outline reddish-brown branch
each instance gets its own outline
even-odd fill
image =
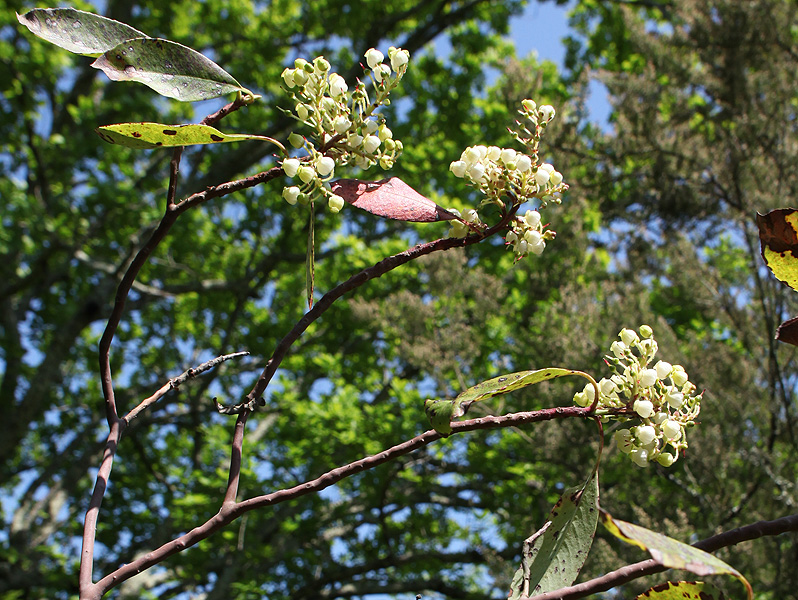
[[[224,503],[217,514],[200,526],[123,566],[103,578],[93,586],[93,595],[82,596],[81,600],[97,600],[110,589],[139,573],[161,562],[170,556],[198,543],[250,510],[278,504],[320,491],[346,478],[400,457],[440,439],[442,435],[433,430],[428,430],[422,434],[382,452],[334,469],[311,481],[289,488],[236,503]],[[497,416],[488,416],[452,424],[453,433],[518,426],[531,423],[566,418],[590,418],[589,408],[571,406]],[[240,424],[243,437],[242,413],[238,418],[233,443],[235,447]]]
[[[254,401],[262,395],[292,345],[312,323],[320,317],[338,298],[371,280],[377,278],[406,263],[433,252],[468,246],[479,242],[504,229],[512,216],[512,212],[506,215],[499,223],[487,230],[481,235],[471,235],[465,238],[443,238],[435,241],[417,245],[405,251],[384,259],[378,263],[357,273],[325,294],[296,324],[286,336],[279,342],[252,390],[247,396],[246,404],[252,406]]]
[[[625,566],[603,576],[572,586],[544,594],[530,597],[534,600],[574,600],[605,591],[641,577],[662,572],[668,569],[651,559]],[[773,536],[792,531],[798,531],[798,513],[770,521],[762,521],[719,534],[700,541],[692,545],[702,550],[710,552],[746,541],[757,539],[766,536]]]
[[[243,441],[246,423],[250,411],[242,411],[239,415],[235,425],[231,451],[231,455],[228,479],[228,484],[223,502],[223,506],[227,506],[234,505],[239,488],[243,449]]]

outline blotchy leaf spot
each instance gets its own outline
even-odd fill
[[[19,22],[24,25],[35,35],[73,53],[96,57],[130,39],[149,37],[143,33],[123,23],[98,15],[70,8],[48,8],[46,9],[34,9],[22,15],[17,15]]]
[[[331,184],[331,190],[342,197],[345,201],[374,215],[396,220],[414,222],[431,222],[456,219],[456,216],[416,191],[396,176],[382,181],[371,182],[356,180],[337,180]]]
[[[654,586],[647,591],[637,596],[635,600],[725,600],[724,594],[714,586],[705,582],[693,582],[681,581],[679,582],[667,582]]]
[[[215,63],[195,50],[168,40],[149,38],[139,38],[128,40],[105,52],[91,65],[106,73],[109,78],[115,81],[135,81],[145,84],[163,96],[190,102],[210,99],[233,92],[247,92],[234,78]]]
[[[201,144],[255,140],[277,143],[270,137],[246,134],[225,134],[210,126],[197,124],[179,125],[169,125],[144,122],[142,123],[124,123],[105,126],[96,129],[97,133],[105,141],[133,148],[148,148],[186,146]]]
[[[606,511],[601,510],[602,521],[605,526],[612,534],[626,542],[649,552],[654,560],[665,567],[686,570],[701,576],[721,574],[731,575],[737,578],[746,588],[749,600],[753,598],[752,588],[747,580],[735,569],[713,555],[663,535],[639,526],[614,518]]]

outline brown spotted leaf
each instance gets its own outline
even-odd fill
[[[210,126],[197,124],[179,125],[169,125],[157,123],[141,122],[143,123],[124,123],[98,127],[95,132],[106,142],[133,148],[148,148],[169,147],[253,140],[267,141],[273,143],[278,143],[270,137],[247,134],[225,134]]]
[[[637,596],[634,600],[726,600],[725,595],[713,585],[705,582],[694,582],[680,581],[678,582],[667,582],[654,586],[647,591]]]
[[[331,188],[334,193],[342,197],[345,201],[374,215],[396,220],[414,222],[432,222],[444,220],[452,220],[457,218],[454,214],[444,209],[431,200],[416,191],[396,176],[385,180],[373,182],[350,179],[337,180],[331,184]]]

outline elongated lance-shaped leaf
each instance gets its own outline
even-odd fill
[[[586,374],[575,370],[554,367],[545,369],[518,372],[497,377],[480,383],[468,389],[453,399],[443,399],[439,400],[427,399],[425,403],[425,411],[434,429],[444,435],[449,435],[452,430],[450,423],[453,419],[464,415],[473,402],[480,401],[495,396],[511,392],[547,380],[570,375],[578,375],[589,378]]]
[[[522,554],[522,563],[514,576],[508,600],[554,591],[570,585],[574,582],[586,560],[593,541],[598,522],[598,477],[595,471],[584,484],[566,490],[552,509],[549,519],[541,529],[525,541]]]
[[[306,263],[306,289],[308,305],[308,309],[312,309],[313,305],[313,297],[315,282],[315,245],[314,222],[314,203],[311,199],[310,203],[307,250]]]
[[[654,586],[645,592],[637,596],[635,600],[726,600],[725,595],[712,584],[705,582],[693,582],[681,581],[679,582],[667,582]]]
[[[22,15],[17,14],[18,21],[24,25],[35,35],[68,51],[83,55],[96,57],[130,39],[149,37],[147,35],[121,22],[98,15],[70,8],[48,8],[46,9],[34,9]]]
[[[197,101],[210,99],[233,92],[251,93],[240,85],[232,76],[215,63],[195,50],[169,40],[150,38],[129,39],[101,55],[91,66],[102,70],[113,81],[136,81],[144,84],[164,96],[183,101]]]
[[[611,533],[620,539],[647,551],[658,564],[670,568],[686,570],[701,576],[722,574],[735,576],[746,587],[748,599],[752,600],[753,594],[751,586],[742,574],[732,567],[713,555],[669,537],[639,526],[615,518],[605,511],[601,510],[602,522]]]
[[[104,141],[132,148],[149,148],[168,147],[255,140],[266,141],[277,145],[285,151],[284,147],[277,141],[269,137],[250,134],[225,134],[210,126],[197,124],[177,125],[169,125],[157,123],[141,122],[143,123],[123,123],[99,127],[95,130]]]

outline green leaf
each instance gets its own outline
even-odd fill
[[[306,290],[307,294],[308,308],[312,310],[313,304],[313,298],[315,278],[315,244],[314,221],[314,203],[311,199],[310,206],[310,212],[308,230],[307,255],[306,258]]]
[[[590,479],[584,484],[566,490],[552,509],[549,519],[543,527],[524,542],[521,565],[513,578],[509,599],[516,600],[521,597],[545,593],[563,588],[573,583],[586,560],[592,544],[598,521],[598,478],[596,473],[592,473]]]
[[[197,101],[210,99],[233,92],[251,93],[240,85],[234,78],[215,63],[195,50],[168,40],[151,38],[139,38],[128,40],[107,51],[91,64],[102,71],[113,81],[136,81],[144,84],[164,96],[183,101]]]
[[[711,554],[663,535],[633,524],[614,518],[606,511],[601,510],[602,521],[605,526],[612,534],[626,542],[649,552],[652,557],[658,564],[671,568],[686,570],[701,576],[720,574],[732,575],[742,582],[747,590],[749,600],[753,598],[752,588],[747,580],[735,569]]]
[[[714,586],[709,583],[703,582],[691,582],[682,581],[678,582],[668,582],[654,586],[645,592],[637,596],[635,600],[725,600],[724,594]]]
[[[426,399],[425,404],[425,411],[434,429],[447,437],[452,431],[450,423],[453,419],[464,415],[472,403],[495,396],[511,392],[547,380],[570,375],[577,375],[589,377],[579,371],[560,368],[548,368],[537,370],[523,371],[497,377],[480,383],[468,389],[452,400],[445,399],[439,400]]]
[[[270,137],[247,134],[225,134],[210,126],[197,124],[177,125],[144,122],[142,123],[123,123],[99,127],[95,130],[104,141],[132,148],[152,148],[182,146],[252,140],[268,141],[282,147],[280,143]]]
[[[147,38],[147,35],[123,23],[98,15],[70,8],[49,8],[47,9],[34,9],[22,15],[17,14],[18,21],[29,29],[34,35],[69,51],[78,54],[96,57],[128,40],[136,38]]]

